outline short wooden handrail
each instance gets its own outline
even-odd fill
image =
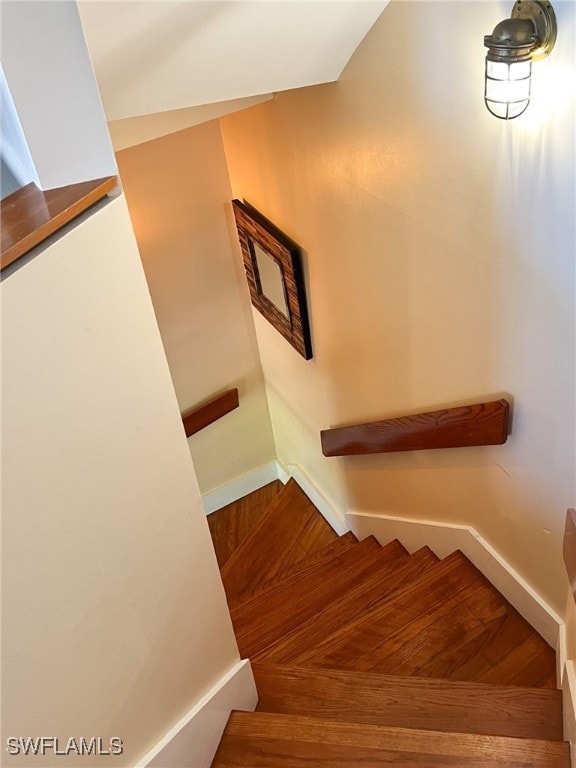
[[[456,407],[362,424],[325,430],[321,432],[322,452],[326,457],[447,448],[502,444],[506,442],[510,407],[508,401],[502,400]]]
[[[239,397],[237,388],[228,390],[182,416],[183,423],[187,437],[189,437],[233,410],[239,406]]]
[[[34,183],[30,183],[2,200],[0,215],[1,227],[1,266],[2,270],[53,234],[111,192],[117,184],[117,177],[110,176],[44,191],[40,190]]]
[[[563,549],[563,557],[570,584],[571,590],[576,601],[576,509],[570,509],[567,511]]]

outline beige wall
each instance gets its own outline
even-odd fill
[[[234,195],[248,200],[303,247],[315,358],[307,363],[255,312],[255,320],[280,461],[299,463],[337,507],[472,524],[562,613],[566,581],[560,557],[566,508],[574,503],[574,109],[573,96],[574,4],[555,2],[561,32],[553,55],[534,67],[533,102],[525,116],[508,124],[491,117],[483,105],[483,38],[503,16],[501,3],[392,2],[356,52],[338,83],[278,94],[273,101],[220,120]],[[323,428],[502,396],[514,403],[513,431],[506,446],[324,460],[318,436]]]
[[[572,659],[576,659],[576,601],[572,593],[571,589],[568,589],[564,617],[566,625],[566,632],[567,658]]]
[[[3,556],[3,736],[58,736],[66,744],[69,737],[121,737],[126,748],[123,757],[9,757],[2,741],[3,765],[85,765],[131,766],[238,661],[238,653],[200,497],[124,198],[119,196],[2,282],[3,451],[2,492]]]
[[[213,121],[119,152],[116,156],[177,396],[182,413],[234,385],[239,388],[240,408],[188,440],[201,490],[206,493],[275,459],[274,444],[246,282],[231,249],[230,188],[218,121]]]

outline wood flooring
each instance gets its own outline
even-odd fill
[[[212,768],[321,768],[369,768],[393,764],[397,768],[455,766],[569,768],[569,745],[562,740],[562,692],[555,690],[555,653],[462,553],[456,552],[441,560],[426,547],[410,555],[397,540],[382,547],[372,536],[359,543],[351,533],[338,538],[293,480],[284,487],[272,486],[209,517],[241,657],[250,657],[260,698],[256,713],[232,713]]]

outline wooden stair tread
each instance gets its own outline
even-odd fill
[[[282,570],[280,577],[285,578],[300,572],[322,561],[326,560],[351,548],[359,541],[352,532],[348,532],[325,546],[317,550],[312,551],[300,560]],[[265,586],[267,586],[272,582],[267,582]]]
[[[390,763],[400,768],[570,768],[569,745],[563,741],[562,692],[555,690],[555,653],[462,553],[456,552],[441,561],[426,548],[411,555],[396,541],[383,548],[372,537],[358,543],[351,534],[338,539],[293,481],[282,490],[222,569],[240,653],[251,658],[260,699],[257,713],[232,713],[213,763],[213,768],[379,768]]]
[[[212,765],[213,768],[233,768],[244,766],[255,768],[309,768],[313,766],[328,766],[332,768],[379,768],[390,763],[403,768],[439,768],[447,766],[494,768],[500,766],[518,768],[569,768],[569,745],[565,742],[399,728],[395,727],[338,722],[310,717],[259,712],[253,713],[233,712],[230,718]]]
[[[489,683],[498,682],[502,680],[509,685],[532,685],[536,686],[541,684],[545,687],[549,687],[550,676],[555,676],[555,653],[535,631],[531,630],[529,636],[518,646],[511,650],[507,656],[502,658],[482,675],[482,681]]]
[[[222,569],[222,578],[228,599],[232,600],[238,597],[247,589],[252,591],[260,584],[278,574],[282,569],[290,566],[302,559],[312,550],[319,549],[337,538],[336,534],[301,490],[292,478],[275,498],[265,513],[228,560]]]
[[[374,539],[369,538],[357,544],[350,550],[324,564],[307,569],[304,589],[298,575],[281,582],[276,586],[241,603],[230,611],[241,655],[251,657],[300,624],[321,612],[330,602],[338,598],[343,591],[355,586],[379,570],[382,564],[383,550]]]
[[[308,666],[308,662],[319,662],[317,666],[338,666],[366,671],[379,661],[383,653],[388,656],[402,647],[441,617],[448,614],[459,605],[464,590],[475,584],[478,578],[478,571],[461,553],[457,552],[436,563],[420,576],[390,595],[386,601],[348,623],[344,619],[339,629],[295,660],[299,665]],[[373,671],[385,672],[389,670],[378,668]]]
[[[306,578],[309,568],[312,574],[319,568],[353,548],[359,542],[354,535],[350,534],[338,538],[327,546],[313,552],[292,565],[285,568],[275,576],[263,582],[252,590],[247,588],[237,599],[227,601],[232,611],[241,604],[245,603],[263,593],[289,581],[296,584],[301,578]],[[379,547],[376,540],[372,538],[375,550]]]
[[[344,550],[327,555],[325,559],[315,562],[307,568],[283,571],[266,583],[266,587],[250,594],[244,595],[228,603],[233,615],[247,615],[251,610],[251,606],[263,607],[267,603],[276,600],[276,594],[285,592],[289,594],[291,589],[301,590],[302,580],[317,579],[324,577],[324,581],[331,579],[334,574],[352,569],[369,554],[376,552],[380,552],[382,548],[375,538],[371,536],[361,542],[356,542],[353,547],[345,547]]]
[[[400,637],[407,626],[419,621],[423,622],[420,629],[437,616],[432,611],[448,611],[451,605],[456,603],[462,590],[476,579],[475,569],[458,551],[436,563],[423,574],[389,595],[387,600],[350,621],[343,619],[339,629],[297,658],[298,665],[308,666],[308,662],[323,660],[321,666],[334,655],[349,659],[351,665],[366,652],[377,652],[385,641],[389,642]],[[392,648],[401,646],[404,639],[400,639]],[[337,653],[342,647],[344,654]],[[426,613],[422,615],[423,605]]]
[[[563,735],[561,691],[499,686],[413,677],[404,677],[323,669],[312,670],[266,663],[253,662],[252,667],[259,696],[258,710],[284,714],[299,714],[343,722],[351,722],[443,731],[465,732],[516,737],[545,739],[562,741]]]
[[[250,494],[208,515],[207,519],[219,567],[222,568],[235,550],[243,541],[264,514],[269,505],[279,493],[283,486],[279,480],[275,480]]]
[[[341,628],[343,624],[361,616],[387,600],[390,594],[420,576],[427,567],[438,562],[438,558],[427,548],[423,548],[412,555],[405,554],[402,558],[382,560],[381,567],[370,579],[364,579],[355,587],[344,592],[322,610],[321,615],[315,616],[280,638],[271,646],[254,655],[253,659],[289,664],[297,660],[300,654],[306,653],[324,638]],[[382,550],[383,555],[388,548],[397,542],[392,542]]]
[[[488,582],[481,580],[466,587],[448,614],[443,612],[437,620],[419,629],[417,633],[405,634],[402,646],[388,652],[381,650],[377,664],[361,667],[382,672],[438,678],[530,686],[537,685],[544,672],[554,668],[554,652],[546,643]]]
[[[493,615],[480,621],[476,627],[470,628],[460,642],[455,640],[449,654],[443,651],[444,660],[439,664],[437,659],[421,666],[420,674],[449,679],[460,679],[505,685],[538,686],[546,673],[555,675],[555,653],[548,645],[510,605]]]

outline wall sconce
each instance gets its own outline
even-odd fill
[[[517,0],[513,8],[511,17],[499,23],[494,29],[492,35],[485,36],[484,44],[488,49],[485,71],[485,102],[489,111],[498,118],[508,120],[519,116],[525,111],[530,101],[531,73],[532,62],[546,57],[552,49],[556,40],[557,30],[556,18],[550,2],[546,0]]]

